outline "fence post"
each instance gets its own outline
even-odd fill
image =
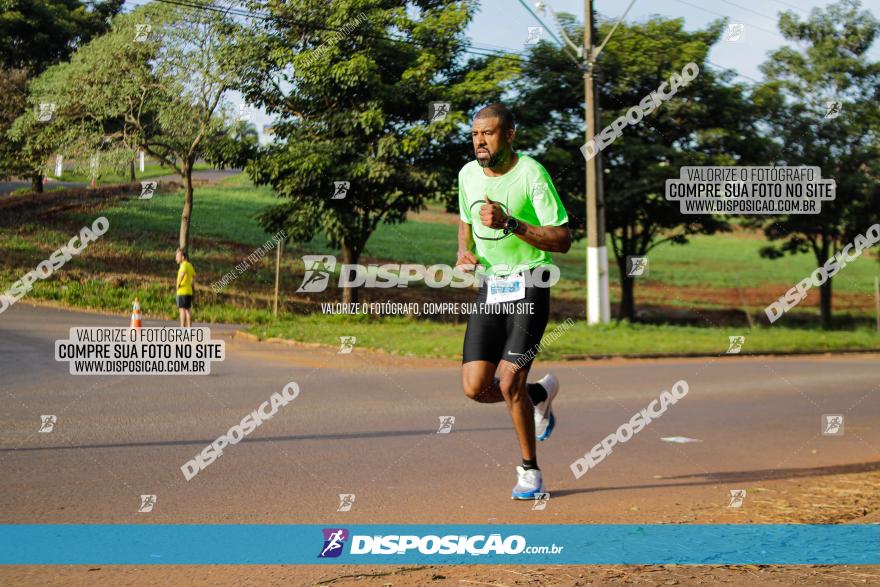
[[[276,249],[275,285],[274,290],[273,313],[273,317],[277,318],[280,275],[280,265],[282,246],[284,239],[280,239],[277,244]]]

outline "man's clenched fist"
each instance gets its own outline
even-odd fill
[[[495,229],[505,229],[508,218],[499,204],[490,200],[487,194],[485,198],[486,203],[481,206],[480,213],[481,222],[484,226]]]
[[[458,259],[456,263],[456,268],[466,272],[474,271],[478,261],[475,255],[469,250],[460,251],[458,255]]]

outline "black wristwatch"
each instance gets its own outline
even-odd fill
[[[515,233],[519,225],[518,221],[512,216],[507,219],[506,225],[503,231],[504,234],[507,235],[513,233]]]

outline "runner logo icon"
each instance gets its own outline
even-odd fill
[[[823,417],[823,423],[822,435],[839,436],[843,435],[843,426],[844,416],[839,414],[825,414]]]
[[[356,343],[356,336],[340,336],[340,347],[337,354],[351,354],[352,350]]]
[[[351,510],[353,506],[354,502],[356,498],[355,494],[338,494],[339,496],[340,503],[337,509],[338,512],[346,512]]]
[[[450,112],[450,102],[431,102],[429,112],[429,121],[440,120],[445,119]]]
[[[629,256],[627,259],[627,263],[629,267],[627,273],[628,277],[642,277],[647,276],[648,264],[648,257]]]
[[[137,42],[142,43],[147,41],[151,32],[152,28],[150,24],[135,24],[135,34],[134,41]]]
[[[438,417],[440,421],[440,425],[436,433],[439,434],[449,434],[453,429],[455,421],[455,416],[442,416]]]
[[[541,493],[535,493],[535,501],[532,507],[532,510],[536,510],[538,511],[546,509],[550,498],[550,494],[546,492]]]
[[[54,430],[54,426],[57,422],[57,415],[41,415],[41,424],[38,433],[50,433]]]
[[[336,200],[341,199],[345,199],[348,191],[350,188],[350,182],[346,181],[335,181],[334,184],[334,193],[330,199]]]
[[[836,118],[840,115],[841,111],[841,101],[830,101],[826,103],[826,110],[825,119],[832,119]]]
[[[726,41],[731,42],[736,42],[740,41],[743,35],[744,30],[745,26],[741,23],[729,23],[726,37]]]
[[[322,530],[324,537],[323,546],[322,550],[319,554],[319,558],[332,558],[339,557],[343,550],[344,543],[349,538],[349,533],[347,529],[337,528],[326,528]]]
[[[729,336],[729,347],[726,354],[739,354],[744,344],[745,338],[744,336]]]
[[[57,108],[55,103],[40,103],[37,115],[37,122],[50,122]]]
[[[141,194],[139,199],[151,199],[155,193],[158,183],[157,181],[141,181]]]
[[[746,498],[746,490],[735,490],[730,490],[730,499],[728,507],[734,508],[738,508],[742,506],[745,498]]]
[[[298,289],[296,293],[314,293],[323,292],[327,287],[329,283],[331,274],[335,267],[336,261],[335,257],[327,255],[305,255],[302,257],[305,267],[305,272],[302,284]]]
[[[140,504],[138,508],[138,512],[143,513],[147,513],[151,512],[156,504],[157,500],[157,496],[154,494],[146,494],[144,495],[140,495]]]
[[[528,36],[525,44],[533,45],[539,43],[543,37],[543,27],[528,27]]]

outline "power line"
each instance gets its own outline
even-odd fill
[[[582,65],[575,56],[570,53],[567,46],[562,42],[550,31],[550,36],[559,44],[564,55],[570,60],[580,69]],[[523,0],[519,0],[520,4],[527,10],[538,23],[542,25],[542,30],[544,29],[551,30],[547,26],[531,9]],[[565,35],[564,31],[561,31],[563,35]]]
[[[715,63],[711,61],[708,58],[704,60],[706,63],[715,67],[721,70],[728,71],[732,71],[736,76],[744,78],[760,84],[761,80],[756,79],[750,76],[740,73],[737,71],[723,66]]]
[[[771,0],[779,4],[799,11],[805,14],[809,14],[810,13],[806,10],[793,4],[779,0]]]
[[[196,3],[183,0],[155,0],[158,2],[198,10],[209,11],[265,21],[284,21],[302,26],[307,29],[346,33],[345,29],[320,25],[310,22],[296,19],[285,16],[263,14],[231,8],[221,8],[209,3]],[[481,57],[492,57],[520,62],[537,62],[527,59],[523,55],[514,53],[504,53],[493,49],[479,47],[472,44],[459,49],[459,51]],[[364,32],[357,33],[366,38],[401,43],[424,48],[449,49],[449,43],[430,43],[397,37],[371,34]]]
[[[733,19],[729,16],[703,7],[699,5],[688,2],[685,0],[676,0],[677,2],[703,11],[727,19]],[[751,28],[784,38],[780,33],[749,23],[742,23],[747,25]]]
[[[547,30],[549,34],[560,46],[564,46],[562,42],[554,35],[552,31],[523,0],[519,0],[520,4],[531,14],[533,18],[539,22],[545,30]]]
[[[307,29],[337,32],[345,32],[344,30],[295,19],[284,16],[276,16],[258,13],[231,8],[222,8],[209,3],[197,3],[184,0],[155,0],[158,2],[192,9],[212,11],[265,21],[280,20],[302,25]],[[552,61],[539,59],[514,53],[507,53],[502,51],[471,44],[461,50],[461,52],[484,58],[489,57],[514,61],[528,65],[551,65]],[[448,48],[448,45],[440,44],[434,44],[402,38],[363,33],[357,33],[364,37],[417,46],[424,48]],[[705,59],[707,63],[720,69],[733,71],[737,76],[759,83],[761,81]],[[646,35],[647,33],[630,29],[639,34]]]
[[[749,12],[766,19],[776,22],[776,16],[770,16],[752,9],[735,3],[729,0],[720,0],[720,1],[740,9]]]
[[[618,27],[623,21],[636,0],[632,0],[623,13],[614,24],[611,30],[598,48],[594,51],[593,55],[589,56],[591,60],[595,60],[607,44]]]

